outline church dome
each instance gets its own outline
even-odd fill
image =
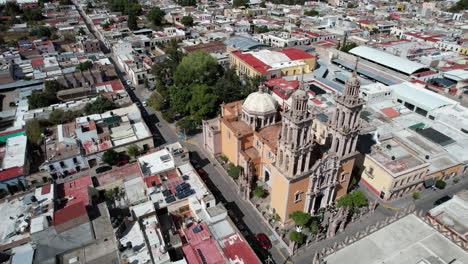
[[[258,92],[251,93],[245,100],[242,107],[244,111],[245,111],[251,114],[266,114],[277,111],[277,107],[278,103],[277,102],[273,97],[273,96],[269,94],[264,92],[261,88]]]

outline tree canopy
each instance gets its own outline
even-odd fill
[[[193,25],[193,18],[190,16],[183,16],[181,20],[181,22],[184,26],[188,27],[192,27]]]
[[[59,125],[57,124],[62,124],[70,122],[75,118],[79,116],[80,115],[76,112],[70,111],[65,111],[61,109],[57,109],[53,111],[52,111],[49,116],[49,120],[52,124]]]
[[[136,157],[140,152],[140,150],[137,145],[133,144],[129,146],[128,145],[127,151],[128,155],[132,157]]]
[[[237,8],[238,7],[244,6],[247,7],[250,1],[248,0],[234,0],[233,3],[233,7]]]
[[[138,30],[138,28],[137,15],[133,13],[130,13],[128,16],[128,18],[127,25],[130,30]]]
[[[91,69],[93,66],[93,62],[89,60],[86,61],[81,63],[76,67],[76,70],[84,71],[85,70]]]
[[[93,102],[87,103],[85,107],[85,112],[87,115],[96,114],[100,114],[114,108],[113,104],[110,100],[105,97],[101,96],[98,96],[96,100]]]
[[[300,244],[304,243],[306,236],[302,233],[295,231],[291,231],[289,235],[289,239],[292,241],[297,242],[295,243]]]
[[[296,211],[289,215],[289,216],[295,223],[295,225],[300,226],[304,228],[307,227],[312,218],[312,216],[308,213],[307,213],[300,211]]]
[[[133,14],[138,15],[140,15],[142,10],[141,6],[138,2],[138,0],[108,0],[108,4],[111,11],[116,12],[121,12],[125,15]]]
[[[119,158],[119,154],[114,150],[113,149],[109,149],[104,152],[102,156],[102,161],[110,165],[112,165],[116,164]]]
[[[449,9],[449,11],[453,12],[457,12],[462,11],[468,9],[468,0],[459,0],[458,2]]]
[[[59,102],[59,101],[56,96],[56,93],[60,90],[64,89],[64,88],[61,84],[54,80],[55,81],[46,81],[44,85],[45,87],[44,91],[39,91],[33,92],[31,96],[29,97],[28,98],[28,103],[31,108],[39,108],[46,107]]]
[[[148,16],[148,18],[153,24],[157,26],[161,25],[165,15],[165,12],[158,7],[154,7],[149,11]]]
[[[43,26],[36,26],[38,27],[34,27],[31,31],[30,34],[34,36],[43,37],[50,37],[52,34],[52,32],[49,27]]]
[[[174,80],[176,85],[179,86],[194,84],[201,84],[214,85],[216,82],[220,73],[220,68],[216,59],[207,53],[203,51],[199,51],[191,53],[183,58],[181,62],[178,66],[174,74]]]
[[[366,197],[363,192],[359,191],[356,191],[343,196],[337,200],[337,207],[341,207],[344,206],[348,207],[351,211],[355,212],[359,212],[359,208],[368,204],[368,201]]]
[[[196,6],[197,2],[197,0],[178,0],[175,2],[181,6]]]
[[[42,132],[42,128],[40,124],[39,120],[35,119],[28,121],[25,126],[27,139],[29,140],[29,142],[36,145],[40,143],[42,136],[41,137]]]
[[[315,16],[319,15],[319,12],[315,10],[306,10],[305,12],[304,10],[304,15],[309,16]]]

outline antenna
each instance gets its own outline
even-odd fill
[[[359,61],[359,57],[357,57],[355,63],[354,71],[353,72],[353,76],[357,76],[357,70]]]
[[[300,90],[305,90],[304,87],[304,83],[303,78],[304,74],[301,74],[301,77],[299,87]]]

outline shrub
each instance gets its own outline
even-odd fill
[[[458,178],[454,178],[453,181],[455,183],[457,183],[461,180]]]
[[[420,198],[420,193],[418,192],[414,192],[412,195],[412,197],[416,200]]]
[[[174,122],[175,120],[174,112],[172,111],[166,111],[162,113],[162,115],[163,119],[170,123]]]
[[[226,156],[222,155],[219,157],[221,161],[226,162],[228,162],[228,158]]]
[[[235,181],[238,178],[242,170],[242,167],[240,166],[236,166],[232,164],[229,164],[228,171],[229,176],[233,178]]]
[[[106,151],[105,151],[102,157],[102,161],[112,166],[113,165],[118,161],[119,155],[117,152],[111,149]]]
[[[446,186],[446,182],[442,180],[437,180],[435,184],[435,186],[439,189],[444,189]]]
[[[303,243],[305,239],[305,235],[302,233],[296,231],[292,231],[289,235],[289,239],[292,241],[296,242],[297,244],[301,244]]]
[[[253,194],[255,196],[261,198],[265,197],[267,193],[265,189],[262,188],[264,187],[258,186],[254,189]]]

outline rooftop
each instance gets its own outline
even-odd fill
[[[154,175],[166,171],[170,170],[175,168],[175,163],[174,159],[168,149],[164,148],[164,149],[157,151],[147,155],[141,156],[143,157],[138,158],[143,174],[148,175]]]
[[[384,264],[419,263],[449,263],[455,259],[462,263],[468,263],[468,254],[462,249],[413,214],[410,214],[372,234],[326,257],[325,260],[328,264],[336,264],[347,263],[351,259],[359,259],[359,264]]]
[[[182,248],[188,262],[191,263],[200,264],[204,263],[217,264],[225,263],[224,258],[217,246],[215,241],[211,235],[206,224],[203,222],[199,224],[191,224],[188,228],[183,230],[188,244]]]
[[[466,242],[468,239],[468,190],[464,190],[454,195],[452,199],[437,206],[429,211],[428,214],[430,217],[434,219]]]
[[[368,155],[376,162],[382,166],[393,175],[397,176],[399,174],[410,170],[414,170],[422,167],[427,164],[422,160],[408,151],[407,149],[403,147],[401,143],[393,138],[386,140],[381,142],[381,144],[374,146],[372,152]]]
[[[379,64],[387,67],[404,73],[408,75],[414,74],[416,72],[421,71],[428,68],[428,67],[422,64],[400,57],[391,54],[380,50],[369,47],[364,46],[360,46],[350,50],[350,53],[357,56],[365,59]]]

